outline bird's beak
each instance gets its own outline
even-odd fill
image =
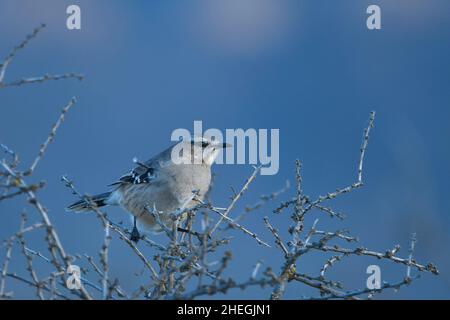
[[[230,148],[233,146],[231,144],[227,143],[223,143],[222,145],[222,149],[223,147],[224,149],[226,148]]]

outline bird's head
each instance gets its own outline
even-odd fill
[[[195,137],[190,140],[186,141],[182,141],[176,145],[174,147],[172,151],[172,159],[175,163],[192,164],[205,164],[211,167],[217,157],[224,148],[231,147],[231,145],[226,143],[221,142],[216,140],[204,137]]]

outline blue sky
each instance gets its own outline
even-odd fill
[[[199,1],[49,1],[1,0],[0,5],[0,56],[4,56],[35,27],[44,21],[48,26],[14,61],[8,69],[7,80],[50,73],[79,72],[87,77],[82,82],[70,80],[0,90],[0,141],[15,149],[26,164],[32,160],[60,110],[73,95],[80,101],[71,112],[36,173],[35,179],[45,179],[49,184],[41,196],[47,205],[69,251],[96,253],[101,244],[100,225],[91,215],[70,215],[62,209],[74,199],[59,181],[62,174],[68,174],[84,193],[103,192],[108,184],[130,168],[132,157],[147,158],[170,145],[170,133],[177,128],[192,128],[194,120],[202,120],[204,127],[225,128],[280,128],[280,171],[276,176],[259,176],[235,213],[258,198],[282,187],[288,178],[293,183],[294,161],[298,158],[303,161],[305,191],[314,197],[355,181],[361,135],[372,109],[378,113],[366,160],[364,188],[335,202],[335,206],[349,217],[344,222],[321,220],[327,227],[352,229],[364,246],[383,251],[398,243],[406,250],[411,232],[418,234],[417,260],[436,262],[443,273],[438,277],[427,275],[399,293],[386,293],[387,298],[450,298],[449,216],[448,189],[450,154],[449,150],[450,54],[450,3],[443,0],[349,1],[281,1],[259,0]],[[230,270],[245,276],[259,258],[276,269],[282,258],[275,249],[254,248],[253,240],[236,234],[239,243]],[[231,166],[215,166],[217,177],[213,198],[219,206],[227,205],[231,185],[238,189],[253,170],[249,165]],[[138,280],[132,274],[141,267],[124,246],[117,244],[112,257],[118,266],[111,271],[132,287]],[[11,201],[0,204],[0,238],[4,239],[17,229],[20,211],[27,206],[21,202]],[[362,287],[366,280],[365,268],[371,261],[354,259],[335,270],[334,276],[345,280],[350,287]],[[268,214],[279,229],[287,228],[288,216],[270,216],[275,203],[247,218],[246,223],[267,239],[272,239],[261,221]],[[65,7],[75,3],[81,6],[82,30],[72,31],[65,28]],[[366,7],[376,3],[382,8],[382,30],[370,32],[366,27]],[[382,270],[387,281],[403,277],[403,267],[383,263]],[[268,291],[254,289],[247,292],[233,291],[228,298],[265,298]],[[314,257],[302,267],[315,271],[324,258]],[[309,292],[297,287],[287,292],[287,298],[297,298]],[[127,215],[118,208],[109,212],[114,218],[128,221]],[[26,288],[18,286],[16,291],[25,296]]]

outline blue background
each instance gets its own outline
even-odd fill
[[[384,298],[450,298],[449,215],[448,189],[450,154],[449,149],[450,89],[450,4],[447,0],[301,1],[239,0],[213,1],[48,1],[0,0],[0,56],[4,56],[42,21],[49,25],[27,48],[19,53],[8,69],[6,80],[49,73],[79,72],[85,75],[85,81],[69,80],[1,89],[0,94],[0,140],[18,152],[25,166],[32,161],[63,106],[74,95],[78,100],[32,179],[47,180],[48,187],[39,193],[60,233],[67,252],[97,255],[103,236],[100,224],[94,216],[69,214],[62,209],[75,199],[59,180],[62,174],[69,174],[81,191],[92,194],[105,191],[106,186],[130,168],[132,157],[148,158],[169,145],[171,131],[177,128],[193,129],[193,120],[203,120],[203,128],[280,128],[280,172],[274,176],[259,176],[234,213],[238,214],[244,205],[257,202],[259,196],[282,188],[287,179],[294,183],[294,162],[297,157],[303,161],[305,192],[314,197],[355,182],[362,133],[372,109],[377,111],[376,126],[372,134],[365,164],[365,187],[333,202],[337,210],[344,211],[348,217],[345,221],[330,220],[319,212],[309,219],[319,217],[319,228],[350,229],[367,247],[383,251],[399,243],[406,258],[410,232],[418,232],[416,259],[421,262],[434,261],[442,272],[440,276],[427,275],[397,293],[390,291],[383,294]],[[237,280],[246,280],[258,259],[278,272],[282,257],[278,249],[257,247],[252,239],[235,230],[234,259],[226,275],[238,275]],[[330,273],[331,278],[343,280],[347,288],[364,288],[367,266],[373,263],[381,265],[383,281],[402,280],[405,267],[363,258],[351,258],[337,265]],[[116,240],[111,246],[112,276],[118,276],[125,289],[136,288],[145,276],[136,276],[142,265],[126,246]],[[227,206],[231,187],[240,188],[253,169],[249,165],[222,165],[214,167],[217,177],[212,196],[217,206]],[[0,203],[0,238],[5,239],[17,230],[21,211],[25,208],[33,219],[36,215],[21,198]],[[250,215],[244,223],[266,240],[273,241],[261,220],[266,215],[286,235],[290,211],[278,216],[271,213],[277,201]],[[366,7],[376,3],[382,8],[382,31],[369,31],[366,26]],[[71,4],[81,5],[82,30],[71,31],[66,28],[66,7]],[[326,259],[323,255],[314,254],[299,261],[299,272],[317,272]],[[226,298],[267,298],[270,291],[253,288],[246,291],[232,290]],[[9,279],[9,288],[20,298],[33,297],[33,291]],[[315,293],[307,288],[291,285],[285,296],[292,299]],[[127,215],[117,207],[107,211],[114,219],[128,221]],[[17,270],[23,263],[17,251],[11,267]],[[45,250],[38,235],[33,243],[34,248]],[[294,189],[279,198],[285,200],[293,195]],[[154,239],[164,242],[162,234]],[[149,256],[153,249],[143,248]]]

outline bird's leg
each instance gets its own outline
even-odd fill
[[[135,215],[134,218],[134,226],[130,235],[130,240],[136,243],[141,239],[141,236],[138,229],[137,228],[137,220]]]

